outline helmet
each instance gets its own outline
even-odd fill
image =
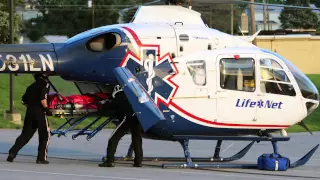
[[[46,74],[45,74],[38,73],[34,74],[34,77],[36,81],[42,79],[47,80],[48,78]]]

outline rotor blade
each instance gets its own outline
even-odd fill
[[[312,136],[313,134],[306,125],[303,121],[299,122],[298,125],[299,125],[309,132]]]

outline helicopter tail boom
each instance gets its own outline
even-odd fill
[[[57,54],[56,56],[55,49],[56,49],[55,44],[48,43],[46,44],[18,44],[0,45],[0,73],[41,73],[50,74],[55,72],[57,67],[58,61]]]

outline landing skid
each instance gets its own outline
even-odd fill
[[[215,148],[215,152],[213,156],[211,157],[198,157],[192,158],[191,157],[192,161],[205,162],[227,162],[234,161],[240,159],[245,156],[255,142],[256,141],[253,141],[236,154],[230,157],[220,157],[220,152],[222,141],[223,140],[218,140]],[[185,158],[179,157],[144,157],[143,160],[146,161],[185,161]],[[116,160],[121,161],[132,161],[134,160],[133,153],[133,149],[131,145],[130,146],[127,155],[124,157],[116,157]]]
[[[257,164],[229,164],[210,163],[213,162],[223,162],[234,161],[242,158],[249,150],[255,142],[266,141],[270,141],[272,144],[274,153],[279,154],[278,150],[277,141],[286,141],[290,140],[290,137],[271,137],[270,135],[265,137],[225,137],[203,136],[176,136],[172,139],[179,142],[184,150],[184,154],[185,158],[173,157],[163,157],[159,158],[153,157],[145,157],[144,160],[147,161],[179,161],[183,160],[186,163],[174,163],[162,164],[162,168],[167,168],[171,167],[176,168],[242,168],[257,169]],[[210,158],[191,158],[189,147],[188,147],[190,139],[213,140],[218,140],[217,143],[214,156]],[[239,152],[233,156],[228,158],[220,158],[220,151],[222,140],[250,141],[253,141],[249,144]],[[299,160],[293,163],[290,163],[289,168],[296,168],[302,166],[307,163],[319,146],[318,144]],[[131,146],[129,147],[128,153],[126,157],[119,157],[115,159],[122,160],[126,161],[133,160],[132,154],[133,152]],[[194,162],[208,162],[200,164]]]

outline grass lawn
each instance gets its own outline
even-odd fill
[[[20,129],[22,125],[16,125],[7,120],[4,119],[4,114],[9,108],[9,75],[5,74],[0,74],[0,128],[13,128]],[[22,120],[24,119],[25,111],[25,107],[20,103],[21,97],[25,91],[26,87],[34,81],[32,75],[18,75],[20,76],[15,76],[14,81],[14,103],[15,108],[22,116]],[[80,94],[76,87],[72,82],[68,82],[63,80],[59,77],[53,77],[51,80],[60,93],[64,95]],[[309,116],[304,121],[307,125],[312,131],[320,131],[320,108],[317,108],[315,112],[314,112]],[[59,118],[49,117],[50,125],[53,130],[58,127],[65,122],[65,119]],[[320,90],[320,75],[307,75],[316,85]],[[287,132],[305,132],[305,130],[299,126],[296,125],[289,128]],[[89,118],[75,127],[78,128],[82,128],[86,126],[94,120],[93,118]],[[106,128],[113,128],[113,126],[111,125]],[[98,126],[96,124],[93,128]]]

